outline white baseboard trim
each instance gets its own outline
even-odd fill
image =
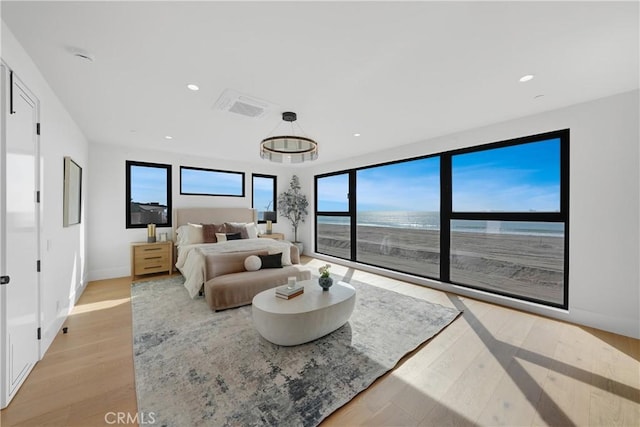
[[[108,279],[130,276],[131,272],[129,267],[120,267],[118,268],[114,268],[104,269],[89,271],[87,275],[88,281],[92,281]]]

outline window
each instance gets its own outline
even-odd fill
[[[171,165],[148,163],[132,161],[126,161],[126,228],[143,228],[152,223],[160,227],[171,227],[171,222]]]
[[[277,223],[277,208],[276,204],[277,176],[254,174],[252,176],[252,207],[257,210],[258,223],[266,223],[265,212],[275,212],[275,220],[271,220]]]
[[[244,176],[244,172],[237,172],[190,167],[180,166],[180,194],[185,195],[231,196],[234,197],[245,197]]]
[[[419,276],[439,279],[440,281],[561,308],[568,308],[569,129],[422,157],[316,176],[316,252]]]
[[[352,216],[350,206],[350,186],[351,178],[349,172],[318,177],[315,182],[316,188],[315,192],[316,198],[316,252],[348,259],[352,259]]]
[[[568,131],[549,134],[498,143],[455,152],[444,157],[451,161],[451,211],[448,215],[450,236],[448,281],[479,289],[560,307],[567,307],[566,264],[566,228],[568,205],[567,191],[568,185]]]
[[[440,166],[438,157],[429,157],[361,169],[356,172],[357,193],[357,261],[390,269],[427,277],[438,278],[440,267]]]

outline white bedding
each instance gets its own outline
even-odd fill
[[[204,282],[205,276],[205,262],[204,258],[206,254],[243,251],[265,249],[271,252],[276,252],[280,250],[290,250],[290,242],[271,239],[259,238],[247,239],[236,240],[214,243],[205,243],[179,246],[176,266],[185,278],[184,285],[188,292],[191,298],[195,298],[198,294]]]

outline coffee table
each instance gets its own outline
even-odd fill
[[[266,290],[256,295],[252,302],[252,314],[254,325],[261,336],[272,343],[284,346],[290,346],[302,344],[316,339],[335,331],[347,322],[354,309],[356,297],[356,291],[350,284],[343,282],[337,282],[327,291],[323,291],[315,279],[297,282],[305,287],[303,294],[288,300],[276,297],[275,288]]]

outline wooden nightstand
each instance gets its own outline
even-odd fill
[[[131,244],[131,270],[132,280],[135,280],[136,276],[153,273],[163,272],[165,271],[171,274],[173,270],[173,254],[172,247],[173,243],[170,239],[169,241],[155,242],[156,243],[136,242]]]
[[[273,233],[271,234],[261,234],[257,236],[260,238],[268,238],[276,240],[284,240],[284,234],[282,233]]]

